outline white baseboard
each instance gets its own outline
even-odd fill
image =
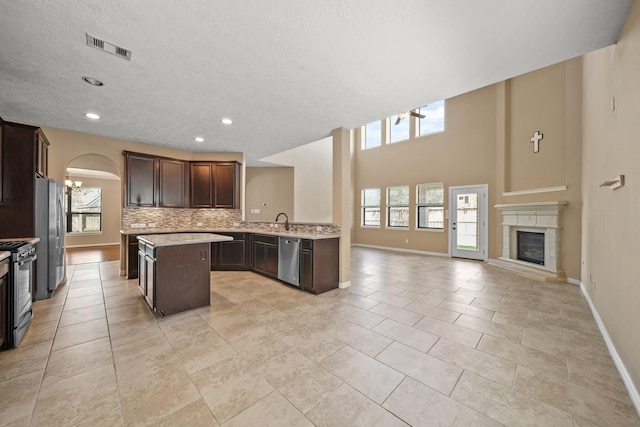
[[[614,344],[604,324],[583,283],[578,282],[582,292],[590,307],[595,320],[602,334],[610,354],[619,373],[629,393],[631,399],[639,415],[640,415],[640,393],[628,372],[625,365],[616,349]]]
[[[581,281],[577,279],[571,278],[567,278],[567,283],[572,284],[577,286],[581,286]]]
[[[76,245],[72,245],[70,246],[66,245],[65,248],[75,248],[90,247],[103,246],[107,246],[120,245],[120,242],[115,242],[117,243],[110,243],[92,244]]]
[[[347,288],[351,286],[351,282],[350,280],[348,281],[339,283],[339,288],[342,289]]]
[[[419,254],[433,256],[445,257],[449,257],[449,254],[447,253],[432,252],[415,250],[398,248],[389,247],[372,245],[355,243],[352,243],[351,247],[352,246],[364,247],[369,248],[401,252]]]

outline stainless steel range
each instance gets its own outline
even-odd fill
[[[17,347],[31,322],[33,316],[32,305],[32,293],[34,276],[33,273],[33,262],[36,258],[35,252],[35,248],[32,243],[23,241],[0,241],[0,251],[7,251],[11,252],[11,263],[9,272],[8,295],[8,321],[9,343],[10,347]]]

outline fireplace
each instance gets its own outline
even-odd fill
[[[545,257],[544,251],[545,245],[545,234],[538,232],[517,231],[517,259],[541,265],[544,265]]]
[[[543,278],[548,281],[562,280],[566,279],[561,267],[560,248],[562,210],[569,204],[565,201],[542,202],[495,205],[502,213],[503,238],[502,243],[502,254],[499,261],[520,271],[524,271]]]

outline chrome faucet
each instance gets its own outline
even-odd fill
[[[275,220],[275,222],[277,222],[281,214],[285,216],[285,220],[284,227],[285,225],[285,230],[289,231],[290,227],[290,226],[287,214],[283,212],[282,212],[278,214]]]

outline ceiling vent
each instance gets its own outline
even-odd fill
[[[87,45],[130,61],[131,59],[132,51],[103,40],[96,37],[87,33],[86,36],[87,41]]]

